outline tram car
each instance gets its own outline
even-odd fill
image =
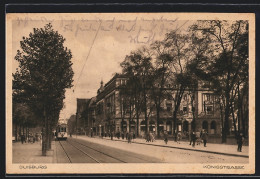
[[[67,138],[67,124],[61,124],[57,126],[56,129],[56,133],[55,136],[56,134],[56,139],[59,140],[66,140]]]

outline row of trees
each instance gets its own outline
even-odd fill
[[[183,33],[175,31],[168,32],[163,40],[154,42],[150,45],[132,52],[127,56],[121,64],[123,74],[127,75],[129,79],[126,84],[122,86],[120,93],[121,97],[121,114],[125,115],[122,109],[126,109],[130,115],[130,121],[136,118],[138,125],[141,112],[144,116],[146,124],[146,132],[148,132],[148,118],[152,111],[156,111],[157,124],[160,120],[161,104],[166,96],[172,95],[172,90],[166,87],[169,83],[174,89],[173,97],[174,105],[173,113],[174,129],[174,135],[177,130],[177,114],[183,97],[184,91],[189,91],[192,106],[193,108],[195,98],[194,94],[198,87],[198,82],[203,81],[208,82],[210,88],[214,89],[215,93],[219,98],[219,103],[222,125],[222,143],[226,142],[226,138],[230,130],[229,119],[233,118],[234,129],[236,133],[241,131],[246,135],[248,116],[248,21],[198,21],[189,27],[188,33]],[[194,122],[195,118],[195,110],[192,110]],[[159,131],[159,125],[157,125],[157,131]],[[193,124],[192,129],[196,128]]]
[[[52,130],[58,121],[60,112],[63,107],[63,101],[65,97],[65,89],[72,87],[72,81],[73,73],[71,60],[72,56],[71,51],[64,47],[65,38],[56,31],[54,31],[51,24],[47,24],[44,28],[34,28],[32,33],[29,34],[29,37],[23,37],[23,39],[20,43],[21,50],[18,50],[15,58],[19,63],[19,67],[13,75],[13,122],[15,125],[20,124],[30,127],[38,125],[42,127],[42,155],[46,155],[46,150],[50,149],[51,147]],[[25,121],[28,119],[27,124]]]

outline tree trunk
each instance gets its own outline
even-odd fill
[[[139,137],[139,116],[140,115],[136,114],[137,124],[137,132],[136,136]]]
[[[46,143],[46,129],[47,125],[46,110],[44,105],[43,110],[44,123],[44,127],[42,129],[42,155],[45,156],[46,156],[46,152],[47,148]]]
[[[229,107],[229,103],[227,103],[225,111],[224,126],[224,128],[222,138],[222,143],[226,143],[227,137],[229,130],[229,116],[230,112]]]
[[[19,140],[18,139],[18,128],[16,123],[15,125],[15,141]]]
[[[144,88],[143,92],[144,102],[144,112],[145,116],[146,130],[146,134],[148,134],[149,130],[149,123],[147,113],[147,108],[146,93]]]
[[[19,125],[19,131],[20,141],[21,139],[21,125]]]
[[[156,116],[157,120],[157,134],[158,138],[160,138],[160,134],[159,130],[160,126],[159,127],[160,115],[160,102],[159,104],[159,108],[157,105],[157,114],[156,112],[157,118]]]
[[[49,121],[49,128],[48,126],[49,131],[48,135],[49,133],[48,138],[48,150],[52,149],[51,148],[52,136],[52,134],[51,125]]]
[[[235,136],[236,138],[237,134],[236,121],[234,113],[234,108],[232,105],[231,110],[232,114],[233,124]]]

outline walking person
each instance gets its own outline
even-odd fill
[[[238,146],[237,150],[238,152],[242,152],[242,147],[244,140],[243,133],[241,133],[238,135],[237,142]]]
[[[178,132],[177,137],[177,143],[181,144],[180,143],[181,137],[181,132]]]
[[[122,132],[122,136],[121,136],[124,141],[124,132]]]
[[[201,137],[203,141],[204,145],[205,148],[207,143],[208,137],[208,135],[206,131],[204,130],[202,133]]]
[[[190,144],[189,145],[193,144],[192,143],[192,132],[189,132],[189,136]]]
[[[196,137],[195,131],[194,133],[193,131],[191,135],[192,141],[192,146],[195,147]]]
[[[21,138],[21,143],[23,144],[25,141],[25,137],[22,133]]]
[[[146,135],[146,142],[150,142],[152,140],[150,138],[150,134],[148,132]]]
[[[164,133],[164,141],[166,145],[168,142],[168,135],[166,130]]]
[[[128,143],[131,143],[132,137],[131,131],[128,135]]]
[[[153,142],[154,142],[154,137],[152,132],[150,132],[149,136],[150,134],[150,141]]]
[[[113,132],[111,132],[111,140],[113,140]]]

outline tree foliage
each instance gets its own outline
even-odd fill
[[[72,64],[71,60],[72,56],[71,51],[64,47],[65,38],[56,31],[54,31],[51,24],[47,24],[42,28],[34,28],[32,33],[29,34],[29,37],[24,37],[20,43],[20,50],[18,50],[15,58],[19,63],[19,67],[13,75],[13,95],[16,100],[27,104],[30,108],[41,120],[41,125],[46,128],[46,136],[50,135],[52,126],[50,125],[56,125],[59,117],[59,113],[63,106],[63,100],[65,97],[65,89],[72,87],[73,77],[74,73],[72,69]]]

